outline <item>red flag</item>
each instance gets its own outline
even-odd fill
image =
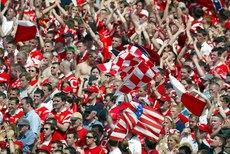
[[[201,116],[202,113],[204,108],[206,105],[206,103],[193,96],[187,92],[182,84],[174,77],[170,75],[170,77],[169,75],[170,81],[173,86],[173,87],[177,94],[181,99],[182,104],[192,113],[197,116]]]
[[[164,117],[160,114],[156,112],[153,108],[147,106],[143,106],[142,109],[142,113],[137,113],[137,109],[139,108],[141,104],[134,102],[130,102],[131,106],[127,109],[124,111],[123,116],[119,121],[114,130],[110,136],[110,139],[115,140],[122,141],[126,136],[129,132],[131,132],[156,141],[159,139],[159,135],[161,130],[163,121],[164,121]]]
[[[37,30],[36,25],[29,21],[18,20],[17,23],[18,25],[15,37],[15,42],[21,42],[30,40],[35,38],[36,36]]]

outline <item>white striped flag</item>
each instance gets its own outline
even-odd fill
[[[197,116],[201,116],[202,113],[204,108],[205,108],[206,104],[206,103],[197,98],[190,94],[189,93],[189,92],[185,90],[184,86],[174,77],[170,75],[169,76],[170,81],[173,86],[174,90],[175,90],[178,97],[180,97],[182,104],[192,113]]]
[[[36,37],[37,29],[35,24],[29,21],[19,20],[17,22],[18,25],[17,30],[15,36],[15,42],[21,42],[30,40],[35,38]]]
[[[159,139],[159,135],[162,128],[162,124],[164,120],[164,117],[153,109],[153,108],[132,101],[131,103],[130,101],[131,106],[125,110],[124,109],[123,116],[118,122],[110,136],[110,139],[114,140],[123,141],[128,133],[131,132],[140,135],[149,139],[157,141]]]

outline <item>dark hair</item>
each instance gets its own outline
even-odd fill
[[[16,105],[20,104],[19,103],[19,99],[16,97],[10,97],[9,100],[11,101],[15,101]]]
[[[94,128],[98,128],[98,131],[101,133],[103,133],[104,130],[102,125],[98,124],[95,124],[91,127]]]
[[[1,148],[1,151],[6,151],[8,153],[6,154],[11,154],[10,149],[6,147],[5,148]]]
[[[22,72],[19,76],[20,80],[22,77],[25,77],[27,81],[30,81],[31,80],[31,76],[26,72]]]
[[[208,35],[207,31],[201,28],[199,28],[197,32],[197,33],[201,33],[203,36],[207,36]]]
[[[63,143],[59,140],[58,140],[51,141],[51,144],[57,144],[57,147],[61,149],[59,150],[63,150]]]
[[[188,145],[184,145],[182,146],[178,149],[179,151],[179,153],[187,154],[191,154],[192,152],[190,148],[191,147],[186,146]]]
[[[194,17],[198,19],[199,18],[203,16],[203,12],[202,9],[201,9],[197,7],[195,7],[193,11],[193,13]]]
[[[55,130],[55,125],[53,123],[49,122],[45,122],[43,126],[48,125],[50,125],[51,130]]]
[[[118,145],[118,141],[113,140],[109,140],[108,143],[110,146],[117,147]]]
[[[99,73],[101,72],[97,66],[93,66],[90,71],[92,73],[93,70],[96,69],[100,72]]]
[[[154,141],[150,140],[146,138],[145,137],[145,141],[144,139],[146,146],[150,149],[155,149],[157,143]]]
[[[16,91],[18,96],[20,92],[20,89],[18,88],[12,88],[8,90],[8,94],[10,91]]]
[[[47,83],[46,82],[43,86],[43,87],[47,87],[48,91],[51,92],[53,90],[51,84]]]
[[[60,97],[62,101],[66,101],[66,94],[63,92],[59,92],[61,93],[56,93],[53,98],[58,97],[59,99]]]
[[[198,153],[201,154],[209,154],[209,152],[207,150],[203,149],[201,150],[199,150]]]
[[[34,105],[33,101],[31,97],[25,97],[21,100],[25,100],[28,105],[29,103],[31,107],[34,107]]]
[[[70,131],[69,132],[68,130],[67,135],[69,134],[73,134],[74,138],[74,139],[78,139],[78,135],[76,131],[74,130]]]
[[[34,93],[35,94],[40,94],[41,97],[44,97],[44,91],[38,88],[37,88]]]
[[[70,146],[68,146],[64,149],[67,150],[68,150],[70,154],[77,154],[77,153],[76,149]]]
[[[93,135],[93,137],[97,140],[95,141],[97,146],[98,145],[99,145],[100,140],[99,142],[99,136],[97,132],[92,130],[88,131],[87,135],[89,133]]]

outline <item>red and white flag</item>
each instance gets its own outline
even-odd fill
[[[36,36],[37,30],[36,25],[29,21],[19,20],[17,22],[18,25],[17,30],[15,36],[15,42],[21,42],[30,40],[35,38]]]
[[[123,117],[118,122],[110,136],[110,139],[119,141],[123,141],[128,133],[131,132],[140,135],[149,139],[157,141],[159,139],[159,135],[162,128],[162,124],[164,120],[164,117],[153,109],[153,108],[147,106],[143,106],[140,104],[134,101],[130,102],[130,107],[126,109],[123,113]]]
[[[74,6],[78,6],[82,7],[82,3],[83,4],[87,1],[85,0],[72,0],[72,4],[73,2]]]
[[[174,77],[170,75],[169,76],[170,81],[173,86],[173,87],[176,92],[177,96],[181,98],[181,101],[184,106],[192,113],[197,116],[201,116],[202,113],[204,108],[205,108],[206,104],[206,103],[197,98],[190,94],[189,93],[189,92],[185,90],[184,86]]]

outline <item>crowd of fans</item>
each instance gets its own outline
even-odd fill
[[[209,6],[215,1],[203,0],[113,0],[71,0],[2,0],[0,18],[0,128],[0,148],[2,154],[19,154],[23,153],[54,154],[102,154],[106,153],[113,154],[167,154],[171,153],[178,154],[189,154],[193,153],[204,154],[219,154],[230,153],[230,40],[230,1],[218,0],[214,3],[222,2],[222,7],[214,8]],[[123,81],[113,72],[103,73],[98,69],[97,64],[109,62],[116,58],[123,49],[125,44],[137,44],[149,51],[157,53],[160,57],[160,61],[152,61],[159,70],[150,83],[128,94],[116,96],[114,94]],[[135,98],[143,102],[163,115],[165,119],[158,140],[154,141],[140,135],[129,132],[123,141],[110,140],[109,136],[122,116],[122,112],[128,107],[127,103]],[[184,107],[169,80],[169,74],[177,78],[194,97],[206,102],[206,106],[200,117],[196,116]],[[35,38],[24,42],[15,42],[14,40],[17,30],[17,20],[26,20],[36,24],[37,33]],[[27,34],[18,34],[23,37]]]

